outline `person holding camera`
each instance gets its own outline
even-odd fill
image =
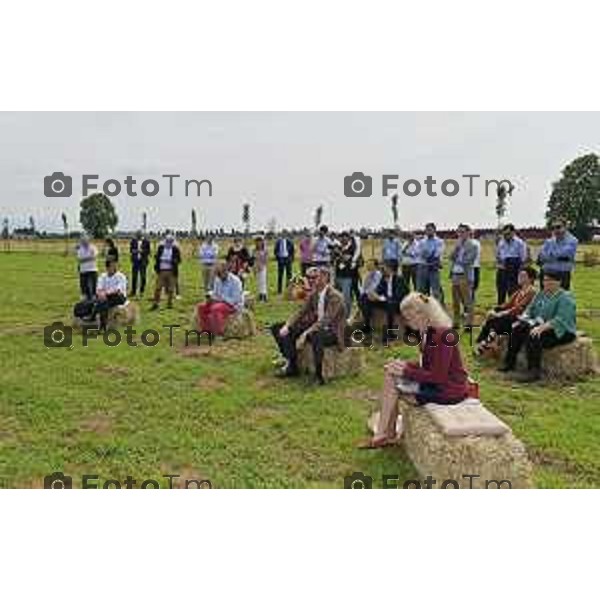
[[[83,299],[90,301],[95,297],[98,276],[96,263],[98,252],[96,247],[91,242],[88,236],[86,235],[81,237],[76,253],[77,257],[80,285],[80,289]]]

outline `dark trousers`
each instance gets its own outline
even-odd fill
[[[281,353],[288,361],[288,373],[293,374],[298,374],[298,358],[296,345],[296,341],[300,336],[308,327],[291,327],[287,336],[281,336],[279,332],[285,324],[280,322],[272,325],[270,329],[273,335]],[[307,343],[311,344],[313,352],[315,371],[317,377],[322,379],[322,365],[325,347],[335,346],[338,342],[337,337],[331,329],[320,329],[310,333],[307,337]]]
[[[139,288],[142,295],[145,290],[146,285],[147,261],[132,261],[132,295],[136,295],[138,283],[138,278],[140,284]]]
[[[402,274],[409,290],[412,283],[412,289],[416,291],[417,287],[417,265],[402,265]]]
[[[534,337],[530,336],[531,328],[527,323],[520,323],[518,326],[512,329],[509,346],[505,361],[507,366],[514,368],[516,362],[516,358],[521,348],[525,345],[527,355],[528,367],[531,370],[539,370],[541,366],[542,351],[546,348],[550,348],[572,342],[576,336],[572,333],[566,333],[559,339],[553,331],[546,331],[542,335]]]
[[[285,271],[286,281],[286,286],[288,285],[292,277],[292,263],[291,259],[287,258],[288,259],[277,259],[278,270],[278,274],[277,285],[278,294],[281,294],[283,289],[283,277]]]
[[[108,295],[104,300],[87,300],[77,303],[74,308],[74,315],[79,318],[83,318],[93,320],[99,315],[101,329],[106,329],[107,318],[109,309],[116,306],[126,303],[126,299],[121,293]]]
[[[88,300],[92,300],[96,294],[96,290],[98,274],[94,271],[95,272],[85,272],[79,274],[80,282],[80,286],[81,294]]]
[[[497,300],[497,304],[504,304],[508,297],[518,290],[518,269],[508,268],[504,269],[497,269],[496,276]]]
[[[358,304],[361,295],[360,288],[361,278],[358,269],[356,269],[352,276],[351,292],[351,296],[355,299]]]
[[[561,278],[561,287],[566,290],[570,290],[571,284],[571,272],[560,272]],[[543,289],[543,280],[544,274],[543,269],[540,272],[540,289]]]
[[[512,325],[515,319],[512,315],[505,315],[504,316],[488,318],[484,323],[478,336],[477,341],[478,343],[486,340],[492,331],[496,332],[499,335],[507,335],[512,333]]]
[[[364,294],[359,301],[359,305],[363,318],[365,329],[371,329],[371,321],[374,309],[380,309],[384,311],[386,315],[386,328],[382,333],[382,339],[387,342],[388,336],[388,331],[395,329],[394,324],[394,318],[399,312],[399,308],[397,303],[379,301],[370,299]]]

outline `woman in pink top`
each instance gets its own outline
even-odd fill
[[[458,333],[452,329],[452,321],[436,299],[419,293],[413,292],[404,298],[400,305],[401,313],[407,326],[420,334],[421,363],[401,360],[394,360],[385,364],[384,393],[382,407],[373,437],[360,447],[367,448],[377,448],[397,443],[399,433],[397,429],[398,415],[398,392],[404,394],[407,400],[416,404],[434,403],[445,404],[455,404],[469,397],[470,387],[468,375],[463,365],[459,345]]]

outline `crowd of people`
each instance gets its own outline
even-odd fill
[[[268,267],[270,258],[276,263],[276,294],[282,294],[299,275],[305,301],[287,320],[269,326],[281,356],[281,377],[298,376],[298,352],[306,343],[312,347],[316,382],[324,384],[322,365],[325,347],[336,346],[343,350],[346,325],[357,322],[364,333],[372,333],[374,314],[380,310],[386,325],[381,333],[383,343],[398,320],[419,336],[422,353],[420,363],[394,361],[386,367],[386,376],[404,380],[416,402],[458,403],[472,393],[458,346],[440,343],[440,329],[471,330],[480,281],[481,243],[469,225],[462,223],[456,229],[456,239],[446,257],[445,241],[437,235],[435,223],[426,223],[423,234],[411,233],[402,240],[395,230],[389,230],[382,243],[380,256],[364,260],[361,239],[351,231],[332,232],[323,224],[313,236],[305,235],[296,243],[285,230],[275,239],[271,256],[264,236],[256,236],[249,247],[245,239],[237,236],[224,253],[212,235],[200,240],[196,253],[205,299],[197,305],[197,319],[203,331],[222,336],[228,318],[243,310],[248,279],[254,276],[258,302],[269,302]],[[511,223],[504,226],[495,243],[496,305],[486,315],[477,338],[476,355],[483,355],[493,347],[500,335],[510,334],[510,345],[500,371],[515,371],[517,353],[525,347],[529,370],[515,375],[522,382],[539,380],[542,350],[572,341],[576,336],[574,296],[569,292],[578,242],[561,220],[556,222],[536,257]],[[81,298],[73,312],[82,319],[97,319],[104,328],[109,309],[128,301],[127,277],[118,270],[119,252],[113,240],[107,239],[101,253],[87,237],[82,238],[77,250]],[[131,297],[142,297],[146,290],[148,265],[154,264],[155,280],[151,309],[158,309],[164,292],[168,309],[179,295],[182,252],[174,236],[168,233],[158,244],[153,256],[149,240],[140,232],[130,241]],[[384,403],[378,434],[365,445],[378,448],[393,439],[394,411]],[[447,308],[443,283],[445,267],[451,292],[451,307]],[[97,262],[102,255],[107,270],[98,278]]]

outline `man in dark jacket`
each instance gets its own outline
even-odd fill
[[[403,277],[394,272],[393,266],[388,263],[383,266],[383,277],[374,292],[361,299],[360,306],[363,317],[365,330],[370,332],[372,314],[375,309],[381,309],[385,311],[386,315],[387,327],[382,334],[382,342],[387,345],[388,337],[388,331],[394,329],[394,318],[400,311],[399,305],[408,292],[408,289]]]
[[[288,236],[285,230],[280,237],[276,241],[274,249],[274,254],[278,267],[278,282],[277,284],[278,294],[281,294],[283,289],[283,276],[285,271],[286,279],[286,286],[288,285],[292,277],[292,267],[294,260],[295,248],[293,242]]]
[[[135,238],[130,241],[130,254],[132,269],[132,282],[131,295],[136,296],[137,291],[138,277],[140,282],[140,296],[143,296],[146,285],[146,276],[148,263],[151,251],[149,240],[143,235],[141,231],[138,231]]]
[[[168,308],[172,308],[173,304],[173,299],[178,273],[178,268],[181,261],[181,254],[178,246],[174,243],[174,239],[172,235],[167,235],[164,241],[158,246],[155,258],[155,265],[154,269],[157,276],[154,300],[152,310],[158,309],[162,290],[164,288],[168,298]]]

